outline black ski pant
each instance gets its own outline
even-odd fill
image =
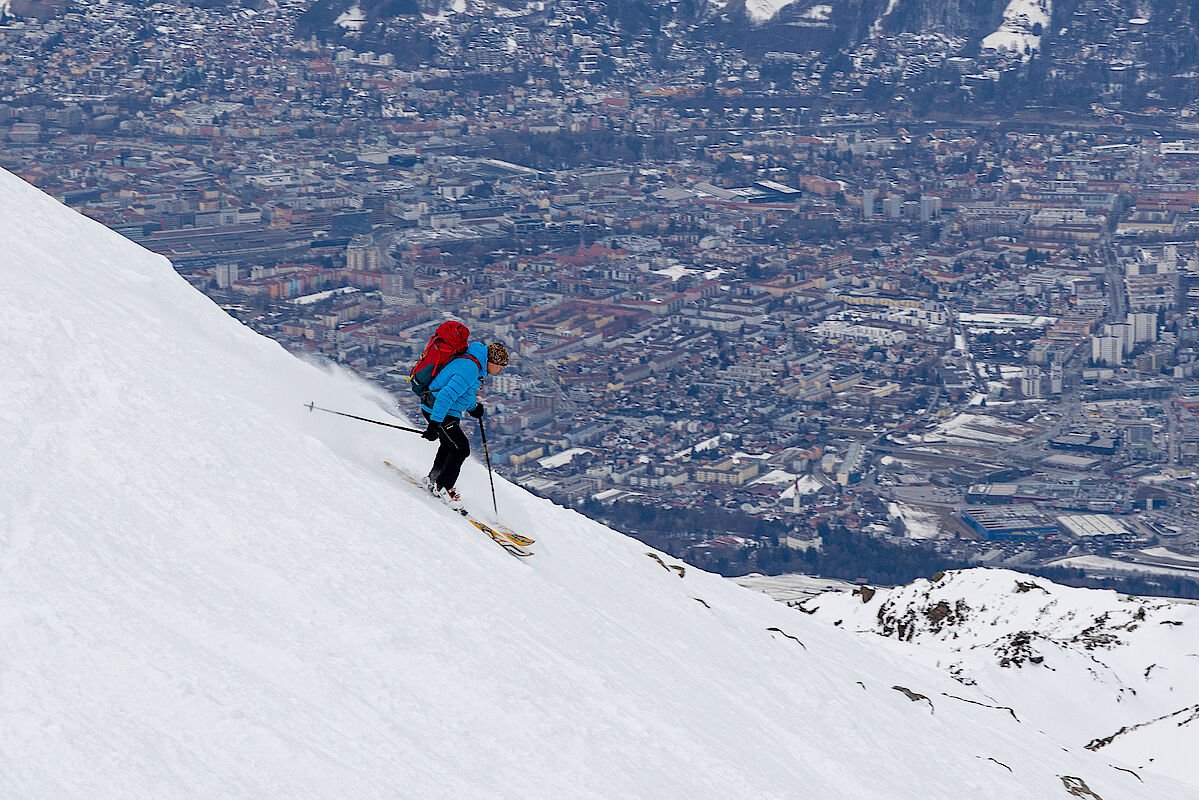
[[[439,432],[439,446],[429,476],[439,488],[455,488],[461,468],[470,453],[469,441],[460,426],[460,419],[455,417],[445,417]],[[431,421],[429,413],[421,410],[427,421]]]

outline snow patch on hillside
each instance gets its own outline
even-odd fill
[[[746,0],[745,8],[752,22],[759,23],[766,22],[776,17],[780,10],[798,1],[796,0]]]
[[[985,37],[981,42],[982,49],[992,49],[998,51],[1009,51],[1021,55],[1024,61],[1031,57],[1031,52],[1040,50],[1042,33],[1033,33],[1034,29],[1043,32],[1049,25],[1052,7],[1052,0],[1011,0],[1004,12],[1004,20],[999,29]]]
[[[359,31],[364,25],[366,21],[366,15],[357,3],[350,8],[340,14],[335,21],[336,25],[348,30]]]
[[[891,14],[899,4],[899,0],[888,0],[887,5],[881,16],[874,21],[870,27],[870,36],[875,37],[879,36],[882,30],[882,26],[885,18]]]

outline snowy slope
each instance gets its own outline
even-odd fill
[[[745,0],[744,4],[746,14],[752,23],[759,24],[768,22],[776,18],[783,9],[794,4],[800,0]],[[795,16],[800,20],[812,23],[822,23],[829,22],[835,12],[833,6],[825,4],[813,4]],[[716,0],[709,3],[710,7],[717,9],[724,9],[728,4],[727,0]]]
[[[773,19],[781,9],[797,1],[795,0],[746,0],[745,5],[746,13],[752,21],[759,23]]]
[[[1009,570],[973,570],[947,573],[934,582],[925,581],[865,594],[824,594],[803,603],[815,617],[847,629],[878,634],[913,659],[939,667],[985,693],[995,704],[1012,708],[1015,716],[1073,746],[1088,747],[1141,769],[1152,769],[1199,785],[1199,770],[1192,755],[1199,751],[1199,606],[1176,601],[1127,597],[1112,592],[1070,588]]]
[[[983,49],[1008,50],[1019,54],[1039,50],[1042,36],[1033,29],[1042,30],[1049,25],[1052,11],[1051,0],[1011,0],[1003,12],[1003,22],[997,30],[983,38],[981,45]],[[1026,54],[1024,60],[1031,56]]]
[[[303,409],[305,401],[376,417],[386,400],[355,380],[301,362],[232,320],[174,274],[167,263],[40,194],[9,174],[0,172],[0,392],[0,706],[0,793],[6,797],[487,798],[963,798],[1080,796],[1080,785],[1105,798],[1194,798],[1195,787],[1148,773],[1138,779],[1107,755],[1060,743],[935,670],[709,574],[666,568],[635,542],[498,480],[503,519],[538,539],[534,558],[518,560],[381,467],[384,457],[420,470],[432,448],[414,436]],[[487,497],[485,473],[471,463],[460,486],[469,499]]]

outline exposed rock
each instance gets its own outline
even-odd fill
[[[931,700],[927,696],[913,691],[903,686],[896,685],[891,688],[902,693],[914,702],[918,702],[922,700],[929,703],[931,713],[935,713],[935,708]]]
[[[1083,779],[1071,776],[1060,776],[1063,784],[1071,796],[1081,798],[1089,798],[1092,800],[1102,800],[1104,799],[1091,790]]]

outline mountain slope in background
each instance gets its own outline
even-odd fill
[[[1100,4],[1071,0],[680,0],[601,0],[595,3],[534,3],[527,0],[318,0],[297,20],[297,33],[362,50],[393,53],[401,64],[433,63],[440,51],[435,28],[450,23],[477,23],[484,33],[493,19],[534,28],[566,21],[578,32],[616,29],[631,37],[654,36],[653,48],[666,53],[672,43],[711,42],[734,48],[757,60],[772,52],[814,55],[829,74],[852,72],[855,63],[872,65],[867,71],[889,84],[911,88],[941,85],[949,91],[960,81],[960,71],[993,67],[1017,73],[1019,101],[1087,107],[1093,102],[1189,102],[1194,97],[1199,63],[1199,5],[1189,0],[1121,0]],[[982,59],[950,65],[945,59],[956,56]],[[876,67],[906,67],[876,73]]]
[[[928,665],[942,668],[963,683],[982,691],[997,705],[1009,707],[1022,720],[1076,747],[1087,747],[1137,766],[1192,780],[1196,774],[1194,756],[1199,747],[1199,606],[1182,602],[1124,596],[1112,592],[1063,587],[1043,579],[1004,570],[971,570],[947,573],[933,581],[919,580],[906,586],[867,592],[826,594],[804,602],[801,608],[844,629],[881,635],[898,650]]]
[[[307,400],[373,417],[390,401],[350,377],[305,364],[231,319],[176,275],[168,263],[51,200],[6,172],[0,174],[0,265],[4,265],[0,336],[0,602],[0,786],[13,797],[650,798],[1064,798],[1086,789],[1104,798],[1194,798],[1196,787],[1145,771],[1138,777],[1101,753],[1066,747],[944,675],[710,574],[666,567],[636,542],[498,479],[498,502],[504,519],[538,540],[533,559],[517,559],[382,467],[384,457],[417,471],[428,463],[432,447],[411,435],[305,410]],[[486,473],[471,462],[460,486],[468,499],[488,497]]]

